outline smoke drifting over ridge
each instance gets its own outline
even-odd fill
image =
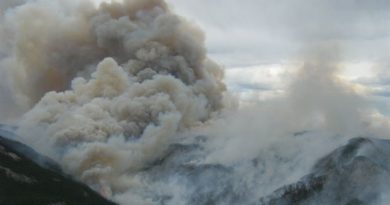
[[[108,197],[122,204],[157,204],[149,192],[173,195],[169,204],[190,204],[193,187],[181,181],[180,174],[166,175],[147,171],[154,162],[162,160],[176,143],[194,143],[203,149],[193,158],[184,154],[171,160],[172,166],[182,162],[189,167],[215,166],[222,165],[232,169],[233,174],[226,177],[232,184],[232,189],[246,197],[247,202],[252,202],[281,186],[295,181],[305,174],[318,159],[350,138],[363,135],[381,137],[388,131],[389,120],[368,106],[364,96],[356,92],[351,84],[342,81],[337,75],[340,59],[335,47],[314,46],[303,59],[304,64],[294,76],[284,96],[238,109],[225,108],[223,70],[215,63],[207,58],[204,43],[204,35],[197,27],[171,12],[164,0],[126,0],[122,3],[105,3],[96,9],[89,1],[52,1],[38,0],[34,1],[5,1],[1,4],[0,39],[0,91],[2,98],[0,102],[1,121],[18,120],[18,132],[22,141],[58,161],[66,171]],[[214,191],[223,193],[226,184],[199,181],[201,187],[216,186]],[[254,161],[263,162],[255,168],[250,165]],[[224,200],[218,204],[236,204]],[[197,135],[206,135],[205,139],[198,139]]]
[[[1,72],[11,78],[6,86],[1,86],[13,91],[3,94],[25,109],[33,106],[20,123],[20,133],[26,137],[32,130],[36,130],[36,138],[24,139],[37,147],[47,147],[43,151],[63,163],[66,170],[93,186],[108,183],[114,191],[124,189],[121,185],[113,185],[127,179],[124,173],[137,170],[160,155],[167,147],[177,131],[189,128],[208,119],[221,108],[223,92],[225,88],[222,82],[223,72],[218,65],[206,58],[203,33],[194,25],[171,13],[164,1],[156,0],[146,1],[126,1],[122,3],[102,4],[97,10],[91,2],[75,1],[29,1],[22,5],[2,10],[1,29],[2,46]],[[5,109],[14,103],[9,103]]]

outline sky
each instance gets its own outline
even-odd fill
[[[340,77],[353,83],[368,95],[373,102],[385,113],[390,113],[389,104],[390,73],[389,69],[390,39],[390,0],[342,0],[277,0],[273,1],[262,0],[166,0],[173,10],[177,13],[200,27],[206,34],[206,46],[210,57],[225,68],[225,82],[230,90],[243,96],[242,99],[255,98],[265,99],[280,94],[287,85],[294,70],[302,64],[302,56],[306,49],[317,45],[326,44],[336,45],[340,54]],[[96,4],[106,0],[95,0]]]
[[[389,56],[390,52],[390,1],[384,0],[347,0],[343,1],[333,0],[322,1],[318,0],[243,0],[239,1],[233,0],[168,0],[174,10],[181,15],[200,26],[205,32],[207,37],[206,44],[210,56],[225,67],[227,84],[231,90],[244,94],[260,93],[260,98],[265,98],[281,92],[287,81],[289,74],[299,62],[302,52],[308,47],[321,44],[336,44],[340,53],[340,77],[352,82],[365,90],[382,110],[387,110],[387,102],[390,94],[387,90],[390,86]]]
[[[348,51],[348,57],[354,60],[371,60],[386,57],[384,51],[388,51],[389,45],[390,24],[388,20],[390,16],[389,12],[390,2],[383,0],[366,1],[362,0],[347,0],[342,2],[334,0],[323,1],[317,0],[280,0],[276,1],[258,0],[245,0],[241,1],[229,0],[216,0],[212,1],[202,0],[167,0],[177,12],[197,23],[206,31],[210,53],[228,66],[280,61],[292,57],[304,44],[333,41],[342,44]],[[233,56],[237,58],[237,54],[239,58],[235,60],[231,58]],[[246,60],[238,64],[239,60]]]
[[[386,0],[346,0],[341,2],[336,0],[279,0],[275,1],[263,0],[243,0],[239,1],[233,0],[167,0],[173,10],[198,25],[205,31],[207,38],[207,45],[210,55],[228,68],[240,66],[251,66],[257,64],[272,64],[276,62],[280,63],[289,60],[300,52],[302,48],[308,44],[323,42],[336,42],[343,48],[347,59],[355,62],[384,60],[388,55],[390,48],[390,2]],[[105,0],[94,0],[100,2]]]
[[[108,198],[112,190],[117,200],[133,205],[128,199],[147,190],[166,196],[160,189],[175,191],[173,199],[190,196],[182,186],[166,189],[165,184],[151,180],[152,185],[137,176],[167,152],[174,144],[181,143],[199,145],[202,157],[182,161],[189,165],[238,165],[238,182],[248,182],[251,188],[255,178],[260,174],[259,182],[268,190],[256,190],[256,199],[307,174],[315,161],[351,138],[359,136],[386,137],[390,131],[390,118],[380,114],[390,115],[390,76],[388,56],[390,45],[390,2],[383,0],[167,0],[173,10],[185,18],[179,19],[163,6],[160,0],[128,0],[130,4],[123,11],[114,5],[95,10],[89,5],[78,7],[83,0],[0,0],[0,8],[5,8],[0,26],[0,98],[0,113],[6,123],[15,121],[21,141],[60,162],[65,171],[98,190],[106,190]],[[223,80],[220,67],[206,60],[204,42],[208,56],[223,66],[227,77]],[[207,39],[203,42],[203,34],[183,19],[200,26]],[[16,115],[11,108],[25,108],[25,114]],[[253,165],[254,159],[262,161],[263,171]],[[25,1],[29,2],[14,9],[6,9]],[[167,175],[169,183],[177,181]],[[145,197],[151,199],[153,195],[146,193]],[[227,93],[223,81],[229,87]]]

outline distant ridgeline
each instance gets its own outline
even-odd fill
[[[387,189],[390,183],[390,141],[367,138],[356,138],[319,160],[313,168],[311,173],[303,177],[299,182],[282,187],[268,196],[253,200],[255,197],[251,195],[249,190],[244,187],[235,188],[236,178],[232,169],[219,164],[207,164],[199,165],[187,163],[203,150],[201,144],[207,142],[200,136],[198,141],[193,144],[175,144],[159,159],[142,171],[152,181],[167,180],[174,176],[180,181],[185,181],[187,190],[193,190],[186,204],[197,205],[219,204],[224,205],[236,204],[265,205],[313,205],[334,204],[349,205],[384,204],[382,200],[386,200],[386,194],[382,191]],[[98,205],[115,204],[106,199],[83,184],[74,180],[62,172],[60,166],[50,159],[39,154],[29,147],[11,139],[15,137],[12,133],[12,128],[0,127],[0,204],[14,205],[31,204],[47,205],[51,204],[66,205],[87,204]],[[157,205],[173,204],[172,200],[173,196],[162,196],[157,193],[148,193]]]
[[[384,205],[389,203],[388,198],[390,196],[388,192],[390,184],[390,140],[383,140],[368,138],[356,138],[350,140],[348,144],[337,149],[328,155],[318,161],[312,170],[312,173],[302,178],[300,182],[282,187],[269,196],[261,199],[261,204],[268,205],[288,205],[292,204],[307,205],[324,205],[329,204],[352,205],[368,205],[375,204]]]

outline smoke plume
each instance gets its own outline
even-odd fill
[[[1,103],[2,109],[6,109],[17,104],[20,109],[32,109],[25,114],[20,124],[19,134],[29,137],[23,140],[63,163],[65,170],[94,187],[107,187],[114,193],[125,190],[128,185],[122,183],[130,178],[127,173],[137,171],[162,154],[166,149],[178,131],[187,129],[207,120],[217,111],[221,109],[223,92],[225,88],[222,80],[223,72],[219,66],[206,57],[203,34],[197,27],[171,12],[163,0],[135,1],[131,0],[120,3],[105,3],[96,9],[92,3],[79,1],[28,1],[21,5],[14,2],[2,5],[1,32],[2,45],[1,68],[2,75],[10,78],[3,87],[5,99],[13,99],[14,103]],[[34,137],[30,136],[34,129]]]
[[[98,8],[88,1],[37,0],[21,1],[1,1],[0,9],[0,121],[17,123],[20,140],[59,162],[64,170],[109,198],[124,204],[164,204],[164,197],[158,200],[148,193],[170,194],[170,204],[197,204],[191,198],[193,192],[200,194],[207,191],[197,190],[181,176],[184,170],[194,173],[199,166],[233,174],[216,179],[228,179],[235,193],[246,198],[243,204],[253,202],[285,184],[294,182],[307,173],[318,159],[352,137],[363,136],[379,137],[389,131],[389,120],[371,107],[364,94],[357,91],[354,86],[338,77],[342,57],[337,47],[320,45],[310,46],[299,61],[303,63],[293,75],[283,96],[244,106],[233,106],[239,99],[228,99],[223,79],[223,69],[206,56],[205,36],[197,26],[174,14],[164,0],[126,0],[122,2],[102,3]],[[173,174],[169,171],[153,171],[150,167],[163,159],[170,162],[175,170],[182,161],[185,166]],[[182,154],[171,160],[172,147],[191,143],[201,150]],[[226,184],[220,184],[207,181],[197,181],[200,187],[215,187],[214,193],[224,193]],[[238,204],[224,199],[220,204]],[[218,167],[223,165],[227,170]]]

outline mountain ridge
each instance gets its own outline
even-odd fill
[[[59,165],[49,158],[41,155],[36,152],[31,148],[21,143],[11,139],[0,136],[0,204],[15,205],[33,204],[42,205],[51,205],[55,204],[68,205],[92,204],[97,205],[114,205],[115,203],[108,201],[85,185],[64,174]]]

